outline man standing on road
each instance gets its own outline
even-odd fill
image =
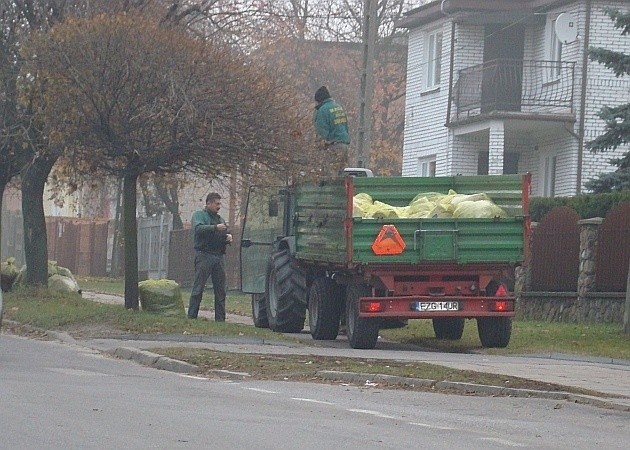
[[[218,212],[221,207],[221,196],[214,191],[206,196],[206,205],[204,209],[194,212],[191,220],[193,233],[194,247],[196,253],[194,262],[195,270],[195,278],[189,302],[188,318],[197,319],[202,296],[207,280],[211,277],[214,293],[215,322],[225,322],[226,279],[224,257],[226,246],[232,242],[232,237],[225,222]]]
[[[317,135],[323,139],[326,152],[330,154],[330,158],[333,160],[332,166],[336,171],[336,175],[343,173],[343,169],[348,166],[349,160],[349,149],[350,139],[347,116],[342,106],[337,103],[331,96],[326,86],[321,86],[315,93],[314,99],[317,103],[313,119],[314,124]]]

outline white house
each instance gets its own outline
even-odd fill
[[[610,7],[626,11],[630,9],[629,0],[437,0],[409,11],[398,26],[409,30],[407,85],[402,175],[436,176],[462,174],[532,173],[532,194],[538,196],[570,196],[584,191],[584,183],[598,174],[615,170],[607,161],[628,151],[628,147],[594,155],[584,145],[604,131],[604,122],[596,115],[603,106],[613,106],[630,102],[630,77],[616,78],[613,72],[595,61],[590,61],[586,53],[589,47],[602,47],[630,55],[630,36],[623,37],[603,8]]]

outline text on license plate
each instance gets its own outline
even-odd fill
[[[413,309],[423,312],[442,311],[455,311],[459,310],[459,302],[453,301],[438,301],[434,302],[415,302],[413,305]]]

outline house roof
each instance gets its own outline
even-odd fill
[[[421,26],[435,21],[445,16],[460,12],[484,13],[484,23],[501,22],[512,19],[506,16],[530,15],[536,12],[543,12],[553,7],[575,2],[577,0],[435,0],[407,12],[404,18],[397,23],[395,27],[409,29]],[[494,18],[492,13],[497,14]]]

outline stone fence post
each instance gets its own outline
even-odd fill
[[[596,278],[595,269],[597,253],[598,236],[599,226],[603,223],[604,219],[599,217],[588,219],[577,221],[580,228],[580,242],[579,265],[579,271],[577,288],[578,302],[584,298],[586,294],[595,290],[596,284]]]
[[[521,293],[531,291],[531,268],[534,231],[538,224],[538,222],[530,222],[531,229],[529,243],[527,251],[528,258],[524,261],[522,266],[517,267],[515,273],[515,286],[514,291],[518,302],[520,299]]]

